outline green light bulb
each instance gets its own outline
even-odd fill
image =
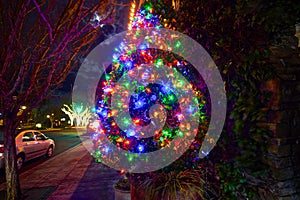
[[[179,48],[181,46],[181,42],[179,41],[177,41],[175,45],[175,48]]]

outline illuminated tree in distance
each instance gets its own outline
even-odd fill
[[[80,126],[78,127],[86,126],[88,123],[91,116],[92,118],[92,112],[91,112],[89,107],[86,107],[82,105],[84,104],[78,105],[73,104],[69,106],[69,105],[64,104],[64,107],[61,108],[62,111],[69,116],[71,122],[71,126]]]

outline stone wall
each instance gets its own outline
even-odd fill
[[[268,163],[270,165],[271,173],[274,184],[266,191],[262,191],[261,195],[263,199],[278,199],[282,200],[293,199],[300,199],[300,60],[299,41],[296,36],[300,36],[299,28],[294,28],[299,32],[289,35],[281,36],[280,42],[271,47],[272,54],[271,61],[276,68],[277,77],[267,83],[267,86],[273,93],[271,100],[269,113],[268,124],[273,133],[273,137],[269,148]]]

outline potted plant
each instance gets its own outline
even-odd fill
[[[189,170],[179,171],[161,172],[153,175],[146,180],[142,182],[140,186],[135,185],[136,189],[132,190],[132,200],[138,199],[141,200],[159,199],[170,200],[174,200],[187,199],[192,200],[207,199],[207,195],[208,193],[205,181],[201,176],[200,170],[187,169]]]
[[[123,177],[119,179],[117,183],[114,184],[115,198],[115,200],[131,200],[130,189],[130,185],[129,181],[125,175],[123,175]]]

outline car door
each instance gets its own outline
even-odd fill
[[[32,131],[28,131],[24,133],[23,133],[22,137],[21,144],[17,144],[17,148],[19,149],[25,153],[25,158],[26,160],[30,160],[36,157],[37,156],[38,148],[38,143]]]
[[[40,156],[41,156],[46,154],[48,147],[48,142],[45,136],[41,133],[37,131],[35,131],[33,132],[38,143],[38,149],[39,151],[37,152],[39,157]]]

